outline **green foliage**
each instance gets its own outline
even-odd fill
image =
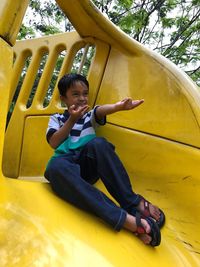
[[[127,9],[131,8],[132,4],[133,4],[133,0],[125,0],[127,1],[122,0],[118,0],[116,1],[117,3],[116,4],[124,8],[128,8]]]
[[[200,85],[200,53],[199,49],[200,45],[200,0],[151,0],[153,1],[145,0],[141,1],[141,0],[130,1],[124,0],[114,0],[109,3],[107,10],[102,8],[103,1],[96,0],[95,3],[102,12],[106,12],[110,20],[118,26],[125,32],[135,39],[143,44],[168,58],[189,74],[192,79],[198,84]]]
[[[98,7],[101,12],[107,15],[110,20],[133,38],[143,44],[168,58],[188,73],[197,84],[200,84],[200,27],[200,0],[131,0],[93,0],[94,4]],[[73,27],[56,4],[55,0],[51,1],[30,0],[29,10],[30,14],[24,19],[18,39],[31,38],[37,36],[53,34],[63,31],[71,31]]]
[[[27,39],[28,38],[32,38],[36,36],[38,36],[54,34],[65,31],[67,26],[68,26],[66,21],[65,23],[65,17],[63,13],[58,6],[55,1],[50,1],[30,0],[29,6],[25,18],[23,22],[23,27],[24,27],[30,30],[31,29],[34,34],[30,35],[30,34],[26,36],[25,34],[23,35],[21,39],[24,37]],[[20,29],[20,35],[18,36],[22,35],[21,32],[22,30],[23,32],[23,28]]]
[[[34,38],[35,36],[35,32],[31,26],[25,26],[23,23],[20,30],[20,31],[18,35],[18,40],[30,38]]]

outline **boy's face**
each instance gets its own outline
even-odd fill
[[[75,84],[68,89],[65,96],[61,96],[61,100],[66,104],[68,108],[73,105],[75,105],[75,108],[82,107],[86,105],[88,105],[88,98],[89,90],[87,86],[82,82],[77,81]]]

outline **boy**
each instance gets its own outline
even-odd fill
[[[89,84],[84,76],[77,74],[69,74],[62,77],[58,84],[61,99],[66,105],[68,109],[62,115],[58,114],[51,115],[47,131],[47,140],[51,147],[55,149],[54,155],[49,162],[44,176],[49,180],[54,192],[62,198],[76,206],[98,216],[118,231],[124,228],[136,234],[144,243],[153,246],[159,245],[161,239],[160,232],[158,224],[164,224],[164,216],[163,212],[139,195],[135,194],[132,190],[128,174],[114,150],[114,146],[104,138],[96,137],[95,132],[95,127],[106,124],[106,115],[123,110],[130,110],[142,104],[143,100],[134,100],[127,98],[114,104],[109,104],[96,107],[89,111],[88,100],[89,88]],[[101,178],[108,191],[116,200],[120,206],[118,206],[102,192],[92,185],[100,178]]]

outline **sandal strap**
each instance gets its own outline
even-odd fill
[[[139,234],[145,234],[146,232],[142,224],[141,219],[141,214],[138,212],[137,211],[135,218],[136,216],[136,227],[137,225],[136,233]]]
[[[150,212],[150,207],[149,207],[151,203],[142,196],[140,195],[138,195],[140,199],[140,201],[142,201],[144,205],[144,211],[142,213],[142,218],[151,217],[152,217],[151,213]],[[164,212],[160,209],[159,208],[160,214],[160,219],[157,221],[156,222],[158,225],[160,229],[164,224],[165,222],[165,216]]]
[[[150,245],[154,247],[159,245],[161,241],[161,237],[160,230],[158,226],[154,220],[149,217],[149,218],[144,219],[148,222],[149,226],[150,224],[151,229],[150,233],[148,233],[149,236],[151,236],[152,240],[151,239]],[[141,219],[141,215],[138,211],[135,216],[136,218],[136,222],[137,228],[135,233],[136,235],[143,234],[147,234],[146,231],[142,224]]]
[[[141,200],[142,202],[143,200],[144,208],[144,212],[143,210],[142,215],[144,215],[146,217],[150,217],[151,215],[149,206],[150,204],[151,203],[144,198],[145,197],[140,196]]]

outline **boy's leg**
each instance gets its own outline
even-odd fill
[[[125,222],[127,214],[125,210],[121,209],[102,192],[83,179],[80,174],[80,166],[74,162],[73,157],[58,157],[51,161],[45,173],[45,176],[50,182],[53,190],[62,198],[80,208],[88,211],[99,217],[112,226],[115,230],[119,231],[123,226]]]
[[[121,230],[122,227],[132,232],[137,233],[139,238],[146,244],[150,244],[152,246],[156,246],[160,244],[160,233],[159,229],[155,224],[155,223],[146,219],[141,219],[139,223],[137,221],[137,216],[135,217],[128,213],[124,210],[115,205],[115,203],[108,198],[104,193],[94,187],[88,182],[85,181],[80,175],[80,166],[74,162],[74,159],[65,157],[54,159],[49,165],[45,173],[45,177],[50,181],[52,188],[60,197],[75,205],[96,215],[106,222],[117,231]],[[90,182],[94,182],[94,177],[96,180],[96,169],[90,165],[91,162],[87,165],[89,173],[89,178]],[[143,230],[141,235],[141,226]]]
[[[122,163],[117,155],[114,150],[114,146],[105,139],[106,138],[96,137],[88,143],[82,151],[80,156],[79,165],[80,163],[82,177],[87,180],[87,172],[85,175],[85,166],[91,166],[88,168],[96,170],[97,175],[101,178],[104,184],[111,195],[117,200],[121,207],[127,211],[133,213],[137,211],[135,207],[139,204],[140,200],[139,196],[133,192],[129,177]]]

